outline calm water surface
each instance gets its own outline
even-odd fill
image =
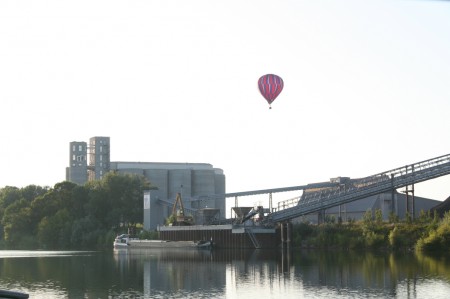
[[[265,298],[406,298],[450,298],[450,256],[428,256],[411,253],[393,254],[317,251],[301,251],[289,252],[281,250],[219,250],[207,251],[192,249],[153,250],[126,249],[117,251],[99,252],[91,252],[11,251],[0,251],[0,289],[22,291],[30,294],[30,298]]]

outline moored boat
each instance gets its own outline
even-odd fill
[[[211,241],[197,241],[199,242],[191,241],[179,241],[157,240],[142,240],[135,238],[133,238],[126,234],[123,234],[116,237],[114,241],[114,248],[118,249],[121,248],[197,248],[208,249],[212,248],[213,242]]]

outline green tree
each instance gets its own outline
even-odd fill
[[[43,187],[34,185],[30,185],[25,187],[20,190],[21,196],[24,199],[30,202],[34,200],[36,198],[46,193],[49,189],[48,187]]]
[[[86,214],[86,204],[88,203],[89,197],[89,189],[85,186],[80,186],[76,185],[72,190],[72,195],[70,199],[71,200],[70,207],[69,211],[73,218],[75,219],[79,219],[83,218]]]
[[[22,199],[22,196],[19,188],[15,187],[7,186],[1,189],[0,190],[0,218],[1,216],[2,218],[6,208],[11,204]]]
[[[378,226],[381,226],[383,222],[383,218],[382,211],[381,209],[377,209],[375,212],[375,221]]]
[[[102,226],[100,222],[92,216],[90,215],[83,218],[78,219],[73,222],[72,231],[70,238],[71,247],[80,249],[89,248],[94,248],[98,246],[98,241],[102,236],[107,234],[107,230],[102,228]]]
[[[146,179],[142,176],[127,174],[108,173],[101,181],[95,182],[90,186],[93,190],[90,194],[88,206],[90,214],[100,221],[106,228],[118,227],[122,225],[133,226],[137,223],[142,223],[143,219],[142,205],[143,191],[147,189],[154,189]]]
[[[67,209],[63,209],[58,211],[55,215],[51,216],[46,216],[39,222],[38,227],[38,240],[41,248],[58,249],[65,249],[70,248],[70,243],[72,228],[72,220],[69,213]]]
[[[0,240],[6,240],[9,245],[20,244],[25,244],[27,247],[34,243],[35,237],[30,229],[32,226],[30,220],[31,211],[29,207],[30,203],[38,196],[44,194],[48,189],[34,185],[30,185],[21,189],[14,187],[7,186],[7,187],[0,189]]]
[[[412,217],[410,212],[408,211],[407,210],[405,217],[405,219],[406,223],[411,224],[412,222]]]
[[[372,230],[373,228],[373,218],[372,211],[373,210],[369,209],[364,213],[362,220],[364,228],[367,229]]]
[[[59,192],[54,189],[52,189],[43,195],[38,197],[31,202],[31,225],[30,229],[32,229],[34,233],[36,233],[39,222],[45,217],[53,216],[61,209],[65,206],[64,200]]]
[[[44,188],[32,185],[20,189],[13,187],[7,187],[0,189],[0,220],[1,228],[4,233],[2,237],[8,245],[17,247],[23,244],[38,246],[42,248],[93,248],[101,244],[111,244],[109,238],[114,235],[113,229],[134,227],[143,221],[143,190],[155,188],[142,176],[128,174],[124,175],[109,172],[102,180],[89,182],[82,187],[67,181],[55,184],[53,188]]]
[[[30,219],[31,211],[30,204],[24,198],[11,204],[6,208],[2,219],[2,223],[4,231],[4,238],[6,242],[10,245],[16,245],[20,244],[22,238],[30,237],[34,236],[30,230]]]
[[[8,206],[14,202],[19,201],[21,198],[20,190],[15,187],[7,186],[5,187],[0,189],[0,239],[3,240],[4,238],[4,223],[3,219],[5,211]]]

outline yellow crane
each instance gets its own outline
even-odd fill
[[[176,221],[175,225],[181,225],[179,226],[186,225],[192,225],[193,221],[193,220],[192,216],[186,216],[185,214],[184,207],[180,193],[177,193],[175,202],[173,206],[172,213],[173,216],[175,216]],[[177,210],[178,202],[180,206],[180,207],[178,211]]]

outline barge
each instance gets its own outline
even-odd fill
[[[113,245],[115,249],[126,248],[203,248],[207,249],[212,248],[212,241],[203,241],[205,240],[197,241],[183,241],[161,240],[141,240],[136,238],[132,238],[127,234],[123,234],[116,237],[114,241]]]

